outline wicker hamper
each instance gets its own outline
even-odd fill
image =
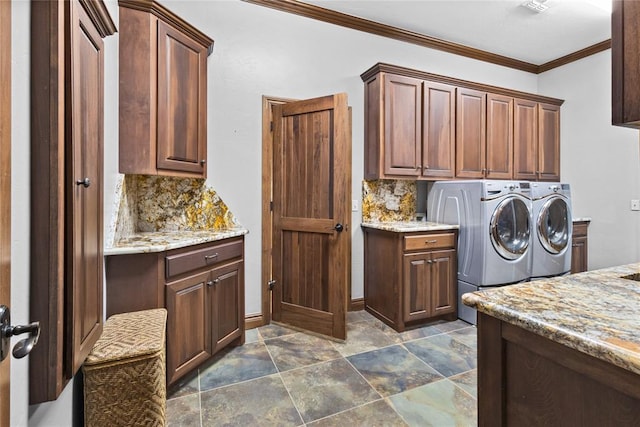
[[[166,309],[154,309],[114,315],[105,322],[103,333],[93,348],[83,366],[84,384],[85,425],[89,427],[100,426],[164,426],[166,422],[165,415],[166,398],[165,343]]]

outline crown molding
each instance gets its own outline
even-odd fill
[[[207,48],[208,56],[213,50],[214,40],[156,1],[154,0],[119,0],[117,5],[130,9],[138,10],[152,14],[163,21],[171,25],[182,32],[188,35],[203,46]]]
[[[611,39],[608,39],[572,53],[540,65],[538,68],[538,74],[567,64],[584,58],[611,48]]]
[[[392,26],[361,18],[295,0],[241,0],[246,2],[305,17],[401,41],[474,59],[534,74],[538,74],[597,53],[610,48],[611,42],[607,40],[586,48],[540,65],[535,64],[444,40]]]
[[[112,35],[118,31],[103,1],[101,0],[96,1],[84,0],[80,0],[79,2],[84,8],[91,21],[92,21],[101,37],[102,38]]]
[[[360,75],[361,79],[365,82],[369,80],[380,73],[387,73],[405,76],[460,87],[507,96],[515,98],[525,99],[537,102],[561,106],[565,100],[520,91],[484,84],[469,81],[413,69],[391,64],[381,63],[377,63]]]

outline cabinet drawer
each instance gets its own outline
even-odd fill
[[[166,257],[166,277],[170,278],[187,272],[214,265],[220,262],[242,256],[243,246],[242,240],[209,247],[174,255],[170,255]]]
[[[406,251],[430,249],[445,248],[453,248],[455,245],[455,233],[442,233],[440,234],[432,234],[409,236],[404,236],[404,250]]]

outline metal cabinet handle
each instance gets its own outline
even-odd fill
[[[425,241],[425,244],[430,244],[437,243],[437,240],[429,240]]]
[[[206,160],[204,159],[200,160],[201,167],[202,165],[203,167],[206,163]]]
[[[215,259],[218,257],[218,253],[215,253],[211,255],[205,255],[204,258],[207,261]]]
[[[33,322],[28,325],[10,326],[10,311],[8,307],[4,305],[0,305],[0,337],[1,341],[0,350],[0,361],[5,359],[8,355],[8,350],[10,346],[10,337],[27,333],[30,336],[18,342],[13,348],[12,353],[15,358],[22,358],[29,354],[38,341],[40,333],[40,327],[39,322]]]
[[[86,188],[88,188],[89,187],[91,183],[90,178],[86,177],[82,180],[76,180],[76,185],[82,185]]]

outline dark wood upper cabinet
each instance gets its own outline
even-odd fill
[[[559,180],[560,163],[560,108],[563,100],[438,75],[379,62],[361,75],[365,85],[365,179],[495,179]]]
[[[455,110],[456,90],[455,86],[424,81],[423,86],[423,145],[422,176],[432,178],[453,178],[455,166]]]
[[[538,110],[537,103],[533,101],[520,99],[514,99],[514,179],[533,180],[537,180],[538,174]]]
[[[486,170],[486,135],[485,131],[486,121],[486,93],[471,89],[459,88],[457,92],[456,119],[456,178],[483,178]]]
[[[135,0],[120,0],[119,71],[119,172],[129,174],[164,175],[191,177],[206,177],[207,135],[207,57],[213,49],[213,40],[196,29],[155,1]]]
[[[640,19],[640,2],[627,0],[613,0],[611,29],[612,67],[612,125],[640,128],[640,29],[637,24]]]
[[[384,175],[418,176],[421,170],[422,150],[422,81],[417,79],[402,76],[387,75],[383,76],[384,86]]]
[[[116,29],[103,2],[99,0],[73,0],[69,1],[35,1],[31,3],[31,201],[30,317],[41,324],[40,340],[29,356],[29,399],[31,404],[54,400],[59,396],[70,378],[74,376],[102,332],[103,306],[103,211],[104,63],[103,38],[114,33]]]
[[[538,165],[538,180],[545,181],[560,181],[560,107],[556,105],[538,103]]]
[[[514,99],[511,97],[489,93],[487,95],[487,111],[486,134],[487,145],[486,152],[486,170],[485,177],[491,179],[513,179],[513,134],[514,130],[513,123],[513,109]]]

